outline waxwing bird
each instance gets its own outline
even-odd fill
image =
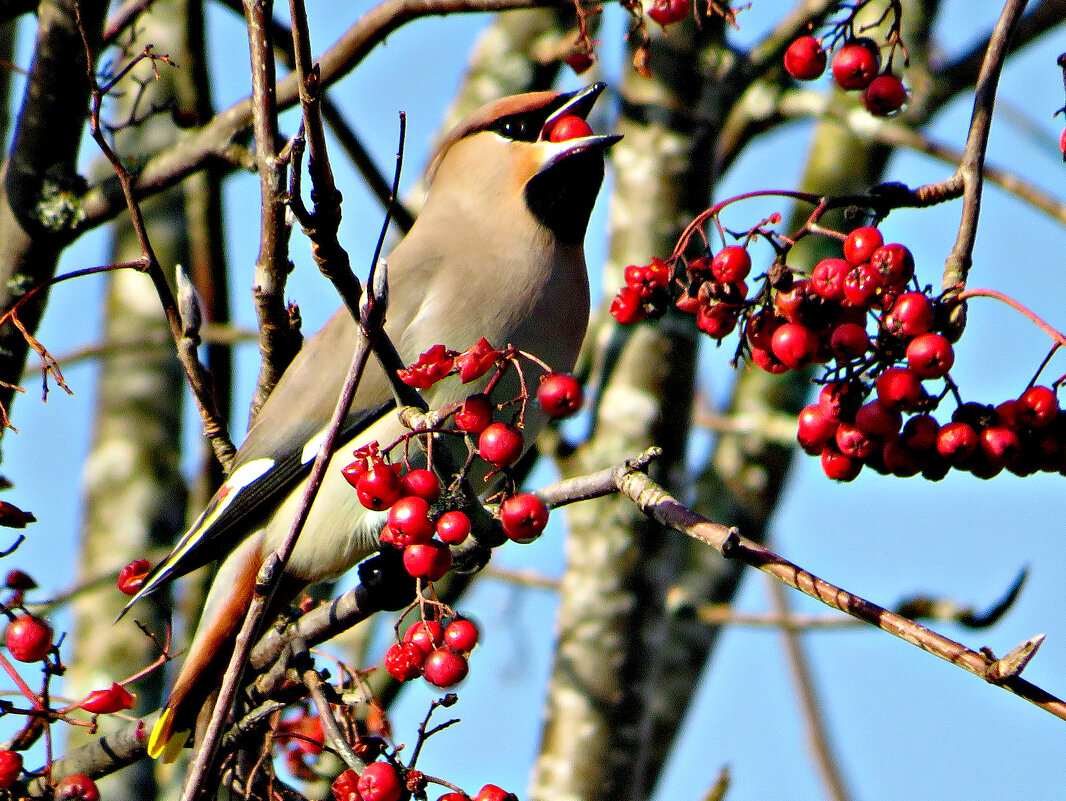
[[[447,135],[429,166],[427,200],[413,228],[388,257],[390,292],[386,329],[406,364],[437,343],[461,352],[485,336],[496,348],[509,344],[535,354],[558,372],[572,370],[588,323],[589,291],[583,245],[586,227],[604,175],[604,151],[621,137],[595,135],[580,122],[576,137],[551,142],[555,122],[567,116],[584,120],[605,86],[598,84],[574,93],[539,92],[500,99],[471,114]],[[357,326],[343,307],[304,345],[266,401],[237,456],[234,469],[208,507],[165,560],[156,567],[130,605],[167,582],[221,557],[226,557],[210,591],[197,632],[149,742],[150,756],[177,755],[226,665],[263,561],[285,538],[352,357]],[[404,433],[383,368],[370,360],[334,455],[277,593],[287,605],[307,584],[339,576],[375,550],[383,518],[363,508],[341,473],[354,448],[375,440],[386,445]],[[450,377],[425,392],[431,409],[462,400],[472,390]],[[527,429],[539,425],[535,417],[527,421]]]

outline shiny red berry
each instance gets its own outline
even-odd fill
[[[903,288],[913,276],[915,267],[913,256],[907,247],[898,243],[890,243],[876,249],[870,259],[871,264],[881,273],[884,285],[888,289],[898,290]]]
[[[840,301],[844,299],[844,282],[846,277],[851,270],[851,266],[845,259],[835,258],[827,258],[820,261],[814,268],[811,279],[812,288],[822,298],[832,301]]]
[[[55,796],[56,801],[99,801],[101,796],[98,788],[94,781],[88,776],[83,774],[71,774],[60,780],[56,785]]]
[[[960,422],[951,422],[940,428],[937,437],[937,450],[952,466],[957,466],[970,457],[978,447],[978,436],[973,427],[966,423]]]
[[[404,546],[431,541],[436,527],[429,517],[430,506],[426,500],[417,496],[407,496],[399,499],[390,509],[388,516],[388,523],[394,542],[398,545]]]
[[[844,289],[845,301],[848,305],[861,309],[867,309],[874,306],[883,287],[883,279],[879,272],[870,263],[864,263],[851,268],[844,280]]]
[[[450,550],[446,544],[436,540],[412,544],[405,547],[402,559],[406,571],[415,578],[423,578],[429,581],[436,581],[440,579],[451,569],[452,561]]]
[[[846,45],[838,50],[832,57],[831,66],[834,79],[841,88],[847,90],[863,90],[874,80],[880,68],[880,55],[876,44],[869,40],[862,39]]]
[[[835,432],[834,441],[837,448],[843,455],[860,460],[864,459],[872,455],[877,449],[879,444],[878,439],[865,432],[853,424],[841,422]]]
[[[398,801],[402,794],[403,789],[395,767],[388,762],[372,762],[360,773],[357,784],[357,791],[362,801]]]
[[[51,649],[53,632],[50,626],[42,619],[29,615],[24,615],[17,618],[8,625],[5,635],[5,643],[13,658],[22,662],[36,662],[45,658]]]
[[[907,345],[906,356],[909,369],[922,379],[932,379],[941,378],[947,374],[953,365],[954,361],[954,351],[950,342],[941,335],[933,333],[925,333],[916,337]]]
[[[549,373],[543,376],[538,386],[536,395],[538,403],[547,415],[554,418],[563,418],[571,416],[580,410],[584,397],[581,385],[573,376],[559,373]]]
[[[634,287],[626,286],[619,290],[610,307],[610,314],[620,323],[624,325],[634,324],[644,319],[647,315],[640,291]]]
[[[836,481],[848,482],[856,478],[861,471],[863,465],[861,460],[846,456],[834,448],[827,446],[821,454],[820,461],[823,472],[829,478]]]
[[[468,664],[466,658],[446,647],[440,647],[431,652],[427,657],[423,667],[423,675],[426,680],[438,687],[445,688],[453,686],[463,680],[468,672]]]
[[[887,317],[886,324],[889,330],[897,334],[908,337],[913,337],[928,332],[932,327],[934,319],[934,313],[931,301],[921,292],[908,292],[899,296],[893,305]]]
[[[785,69],[794,79],[807,81],[813,80],[821,76],[824,72],[827,62],[827,55],[816,38],[812,36],[803,36],[793,41],[786,50],[783,61]]]
[[[404,641],[417,645],[427,655],[443,642],[443,628],[438,622],[429,620],[425,621],[420,620],[411,625],[404,634]]]
[[[875,251],[883,245],[883,238],[878,228],[871,226],[863,226],[852,231],[847,235],[843,243],[843,250],[845,258],[851,265],[856,266],[870,261]]]
[[[467,514],[458,510],[454,510],[445,513],[439,518],[436,524],[437,537],[442,541],[449,544],[462,544],[471,531],[471,522]]]
[[[358,789],[358,780],[359,776],[354,770],[348,769],[344,771],[332,782],[331,787],[332,794],[335,801],[362,801]]]
[[[427,469],[415,469],[403,475],[400,479],[402,494],[408,496],[415,496],[423,498],[431,505],[439,499],[441,492],[440,481],[433,472]]]
[[[392,467],[381,461],[375,461],[358,478],[356,484],[357,497],[365,508],[375,511],[381,511],[389,508],[402,496],[401,480]]]
[[[126,565],[121,569],[116,582],[117,588],[123,593],[129,596],[135,595],[142,587],[147,576],[151,570],[151,563],[145,559],[138,559]]]
[[[549,511],[545,503],[535,495],[520,493],[507,498],[500,506],[500,519],[505,534],[513,541],[524,544],[532,542],[540,536],[548,522]]]
[[[982,430],[978,439],[978,446],[985,459],[994,468],[1000,468],[1010,465],[1017,459],[1021,452],[1021,441],[1018,435],[1014,430],[1002,425],[995,425]]]
[[[722,339],[735,329],[738,321],[739,307],[732,304],[722,303],[715,303],[709,306],[702,306],[697,312],[697,327],[713,339]]]
[[[865,404],[856,412],[854,425],[869,436],[882,439],[899,433],[902,426],[902,416],[899,411],[885,407],[880,400],[875,399]]]
[[[715,279],[724,283],[735,283],[745,279],[750,272],[752,264],[750,256],[744,247],[736,245],[725,247],[714,256],[711,263],[711,270]]]
[[[517,796],[504,790],[493,784],[486,784],[477,794],[474,801],[518,801]]]
[[[467,619],[460,618],[454,620],[445,627],[443,636],[445,644],[453,650],[459,653],[468,653],[478,644],[479,633],[475,624]]]
[[[798,424],[797,439],[801,447],[808,453],[812,455],[820,454],[824,446],[833,440],[839,421],[833,420],[828,417],[820,404],[812,404],[801,410],[798,416]]]
[[[1053,390],[1045,386],[1036,385],[1026,390],[1018,400],[1018,419],[1023,425],[1033,428],[1043,428],[1051,424],[1058,415],[1059,407],[1056,394]]]
[[[922,388],[920,379],[910,368],[893,367],[886,370],[878,378],[875,385],[878,398],[885,407],[892,410],[911,410],[916,406],[922,395]]]
[[[691,7],[690,0],[653,0],[652,6],[647,12],[649,17],[660,25],[665,27],[683,20],[689,13]]]
[[[521,431],[512,425],[501,423],[492,423],[483,430],[479,437],[478,452],[483,459],[498,468],[509,466],[515,463],[521,455],[524,447],[524,439]]]
[[[93,714],[108,714],[132,708],[136,702],[136,696],[127,691],[123,686],[113,682],[111,687],[105,690],[98,690],[91,692],[81,704],[81,708]]]
[[[387,672],[397,680],[402,682],[411,680],[421,675],[421,668],[427,653],[418,645],[412,642],[393,643],[385,652],[384,663]]]
[[[455,423],[460,430],[474,434],[479,434],[492,422],[493,410],[493,405],[488,395],[480,393],[466,397],[460,410],[455,414]]]
[[[7,574],[5,578],[5,588],[17,591],[29,591],[37,588],[38,586],[35,580],[27,573],[19,569],[12,569]]]
[[[829,346],[834,356],[841,361],[846,361],[863,356],[869,349],[871,343],[863,325],[855,323],[842,323],[834,328],[830,336]]]
[[[593,135],[593,130],[586,120],[576,115],[566,115],[555,121],[549,134],[549,142],[562,142]]]
[[[789,322],[782,325],[776,329],[772,337],[771,343],[773,355],[783,364],[790,369],[799,369],[813,362],[818,354],[819,346],[818,336],[807,327],[794,323]]]
[[[23,757],[18,751],[6,750],[0,750],[0,789],[7,789],[16,781],[22,769],[23,763]]]
[[[906,102],[907,92],[902,82],[898,77],[886,74],[874,78],[864,91],[862,99],[865,107],[872,115],[880,117],[888,116],[900,110]]]

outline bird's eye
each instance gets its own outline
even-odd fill
[[[511,116],[500,119],[492,128],[507,138],[518,141],[533,141],[535,134],[531,135],[529,121],[523,117],[517,116]]]

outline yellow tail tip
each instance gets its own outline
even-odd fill
[[[162,712],[159,718],[153,727],[149,737],[147,752],[150,758],[156,759],[162,756],[165,763],[171,763],[175,761],[184,747],[191,733],[190,731],[173,731],[174,708],[166,707]]]

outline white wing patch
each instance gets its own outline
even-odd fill
[[[312,437],[305,445],[301,453],[301,464],[306,464],[314,460],[317,456],[326,437],[327,431],[328,430],[324,429]]]

